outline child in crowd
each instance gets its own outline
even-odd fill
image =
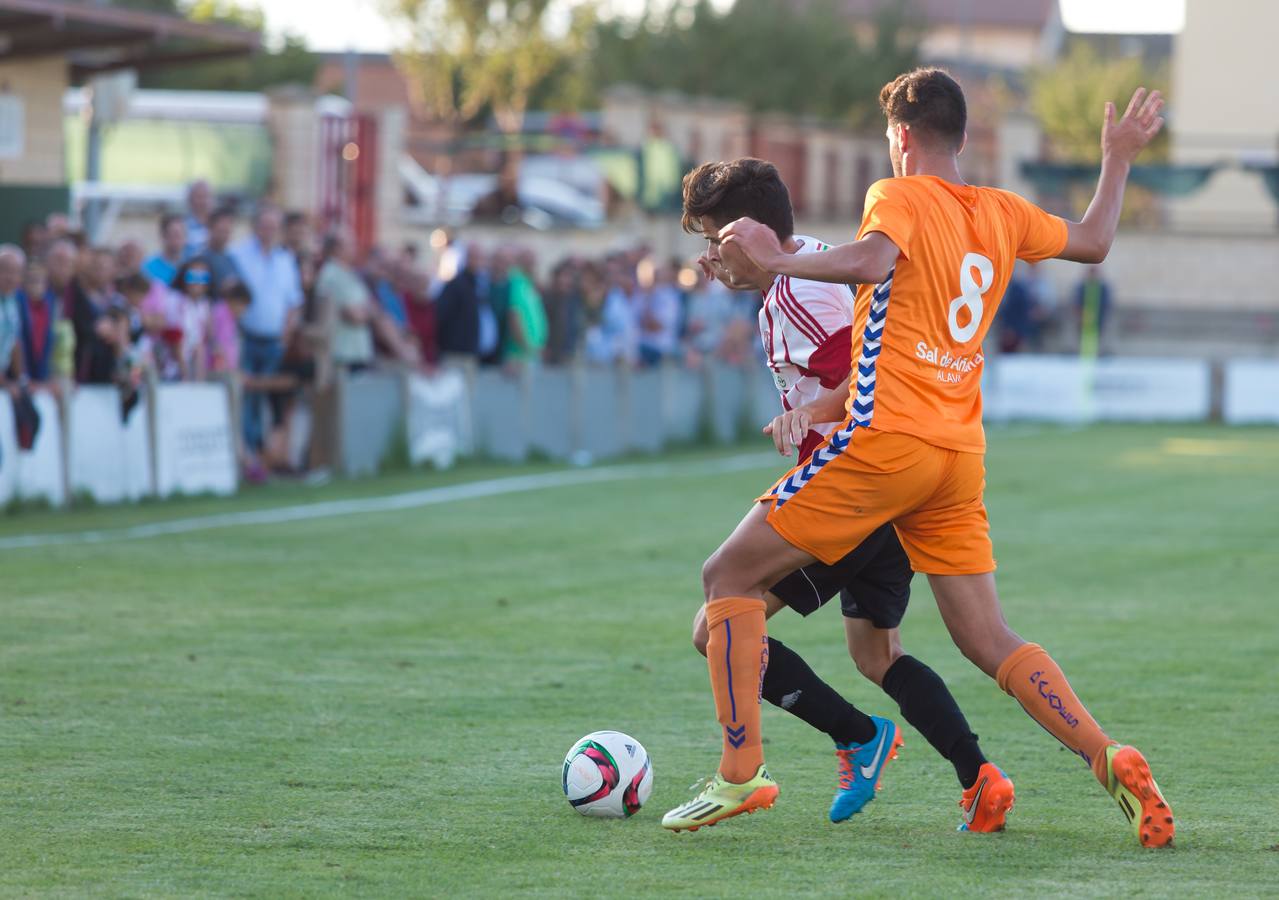
[[[182,377],[188,380],[203,380],[208,374],[207,346],[211,315],[211,304],[209,296],[211,280],[211,268],[201,256],[181,264],[171,286],[173,291],[168,324],[179,364]]]
[[[164,382],[177,382],[182,380],[182,373],[178,347],[181,337],[180,329],[170,327],[160,318],[149,316],[144,319],[145,330],[135,346],[140,358],[146,360],[155,373],[157,380]]]
[[[127,355],[131,358],[130,364],[154,371],[157,378],[163,381],[178,381],[181,375],[176,356],[172,351],[166,337],[167,321],[163,301],[157,302],[150,278],[136,273],[121,279],[117,287],[124,301],[117,309],[124,324],[128,339]],[[117,364],[117,380],[119,380],[119,365],[123,365],[119,339],[113,332],[110,339],[103,338],[115,348]]]
[[[224,290],[223,298],[217,301],[212,307],[209,324],[206,334],[206,353],[210,373],[233,374],[240,370],[240,340],[238,323],[249,307],[251,299],[248,289],[241,282],[234,282]]]
[[[123,305],[111,305],[99,318],[95,324],[95,330],[98,337],[110,350],[114,357],[114,368],[112,380],[120,392],[122,419],[126,421],[140,398],[139,390],[152,363],[148,355],[147,349],[142,341],[135,343],[132,338],[129,311]]]
[[[139,274],[132,274],[120,279],[117,284],[117,289],[124,302],[123,309],[129,320],[130,337],[133,342],[139,341],[146,330],[145,326],[147,315],[162,317],[162,313],[154,311],[162,308],[162,304],[158,304],[154,301],[153,282],[146,276]]]

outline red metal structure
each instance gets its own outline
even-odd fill
[[[376,214],[377,160],[379,155],[377,123],[373,115],[355,114],[347,117],[325,116],[320,120],[319,211],[321,229],[347,228],[352,233],[361,252],[368,250],[376,241]]]

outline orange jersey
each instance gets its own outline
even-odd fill
[[[912,435],[938,447],[967,452],[983,452],[985,447],[980,389],[983,358],[981,348],[1018,259],[1034,261],[1057,256],[1066,246],[1067,224],[1013,193],[997,189],[952,184],[934,176],[911,176],[880,180],[870,187],[858,239],[871,232],[882,232],[901,250],[887,288],[865,284],[858,290],[855,321],[868,323],[866,347],[854,346],[854,363],[862,375],[851,384],[850,413],[855,423],[882,431]],[[882,330],[882,336],[873,335],[871,326]]]

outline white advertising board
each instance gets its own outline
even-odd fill
[[[1279,360],[1236,360],[1226,363],[1222,418],[1228,424],[1279,424]]]
[[[1076,423],[1095,421],[1203,421],[1209,417],[1211,405],[1211,371],[1207,361],[1151,358],[1107,358],[1091,361],[1066,356],[1006,355],[993,362],[985,374],[983,388],[986,418],[993,421],[1024,420]]]
[[[147,421],[148,413],[146,399],[142,397],[123,420],[119,390],[110,386],[81,386],[74,391],[70,400],[68,436],[70,485],[73,493],[85,493],[100,503],[110,503],[137,499],[154,493],[151,481],[151,448]]]
[[[237,490],[238,476],[227,386],[216,383],[159,384],[155,392],[156,414],[155,424],[156,490],[161,497],[175,494],[232,494]]]
[[[985,418],[996,421],[1013,420],[1047,421],[1069,423],[1085,421],[1086,407],[1083,372],[1078,360],[1068,357],[1005,355],[988,363],[983,376],[983,397]]]
[[[1157,421],[1204,421],[1209,417],[1211,409],[1211,370],[1208,362],[1196,359],[1122,358],[1108,358],[1097,361],[1091,383],[1091,393],[1098,417],[1104,420],[1132,422]]]
[[[461,372],[445,370],[433,376],[411,375],[408,380],[408,406],[406,418],[410,463],[417,465],[428,461],[438,468],[451,467],[459,454],[468,443],[469,419],[465,379]]]
[[[63,467],[63,439],[61,418],[57,399],[47,392],[34,393],[32,400],[41,421],[33,445],[29,451],[19,450],[11,410],[8,402],[0,414],[4,419],[4,426],[0,431],[0,441],[3,445],[3,460],[0,467],[11,462],[16,483],[13,495],[22,500],[45,501],[54,506],[62,506],[66,501],[66,490]]]

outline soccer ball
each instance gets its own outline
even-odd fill
[[[629,817],[639,810],[651,793],[653,774],[651,762],[645,748],[634,738],[618,731],[598,731],[584,736],[571,747],[563,762],[562,787],[571,805],[583,816],[610,818]]]

